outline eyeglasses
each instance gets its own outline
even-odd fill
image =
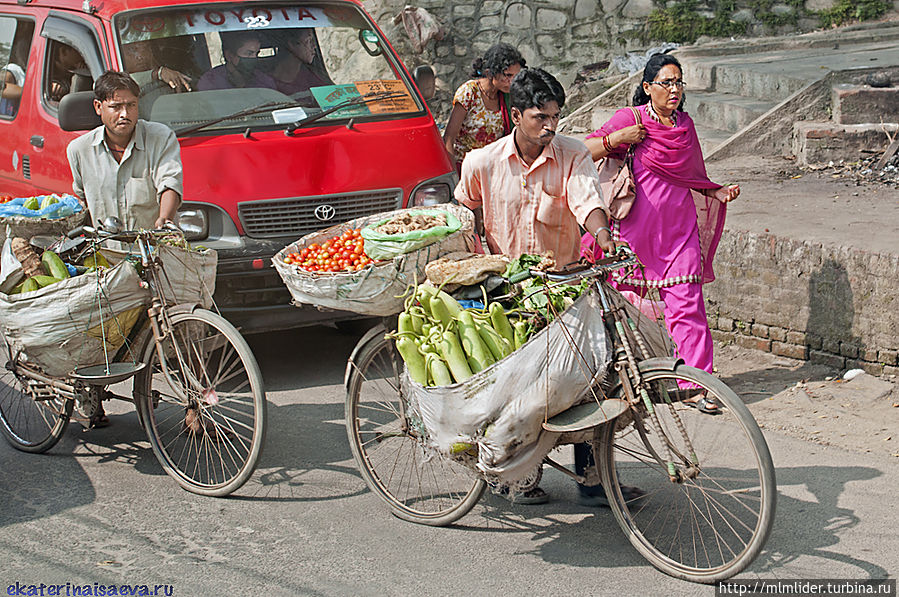
[[[664,87],[669,90],[678,89],[682,89],[686,87],[685,81],[681,80],[664,80],[660,81],[653,81],[649,83],[652,85],[656,85]]]

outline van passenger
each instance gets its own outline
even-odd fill
[[[59,42],[53,42],[51,48],[50,84],[49,95],[49,100],[57,104],[66,94],[79,89],[73,89],[78,77],[90,80],[90,75],[85,62],[79,51],[73,47]]]
[[[312,87],[324,86],[334,84],[325,71],[323,62],[318,55],[316,38],[313,29],[298,29],[287,32],[284,36],[284,40],[279,49],[276,62],[272,74],[275,81],[275,89],[289,96],[308,91]]]
[[[273,78],[257,68],[258,56],[261,46],[260,37],[252,32],[239,31],[235,32],[222,32],[221,37],[222,47],[225,64],[215,67],[203,75],[197,83],[197,89],[203,91],[208,90],[238,88],[254,88],[259,87],[275,89],[276,85]]]

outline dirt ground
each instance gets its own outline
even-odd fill
[[[742,196],[729,206],[726,227],[733,230],[744,230],[806,240],[844,245],[877,253],[895,254],[899,221],[899,188],[879,177],[859,175],[858,171],[840,164],[810,168],[797,166],[794,161],[778,157],[745,156],[707,163],[709,177],[718,182],[741,184]],[[806,440],[856,451],[899,456],[899,381],[893,376],[875,377],[864,373],[848,382],[841,379],[845,371],[730,345],[716,347],[716,364],[719,376],[741,395],[765,430],[781,432]]]
[[[862,373],[848,381],[842,379],[844,372],[822,365],[790,359],[733,345],[715,345],[715,359],[718,376],[740,395],[764,430],[778,432],[820,444],[837,446],[851,451],[875,453],[899,458],[899,387],[894,376],[877,377]]]
[[[839,165],[811,168],[798,166],[795,161],[777,157],[741,156],[707,163],[708,174],[715,182],[740,184],[742,195],[728,206],[726,228],[773,234],[784,237],[842,245],[882,254],[894,254],[897,249],[897,231],[899,227],[899,188],[894,184],[880,182],[877,176],[860,176]]]

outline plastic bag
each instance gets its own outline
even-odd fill
[[[425,387],[411,381],[404,370],[402,380],[403,392],[409,401],[411,418],[420,420],[426,432],[426,445],[446,456],[451,456],[453,444],[461,443],[476,444],[478,448],[477,470],[506,482],[514,482],[533,472],[548,452],[555,446],[558,436],[542,430],[542,421],[570,408],[588,395],[590,385],[604,373],[611,359],[610,344],[603,324],[599,298],[595,293],[588,293],[512,354],[462,383],[449,386]]]
[[[66,217],[82,211],[83,207],[75,196],[66,194],[62,195],[54,194],[58,201],[50,205],[43,209],[33,210],[24,207],[24,203],[30,198],[16,198],[6,203],[0,205],[0,217],[21,217],[55,219]],[[48,195],[37,196],[39,204]]]
[[[365,253],[370,257],[377,260],[390,259],[420,249],[441,239],[459,230],[462,226],[462,222],[453,214],[445,209],[418,209],[407,212],[412,216],[417,215],[446,216],[447,226],[438,226],[423,230],[417,230],[400,234],[385,234],[374,230],[392,218],[386,218],[362,228],[361,235],[365,242]]]
[[[17,283],[21,277],[22,268],[21,264],[12,252],[11,245],[11,239],[7,238],[3,243],[2,252],[0,252],[0,291],[7,292]]]

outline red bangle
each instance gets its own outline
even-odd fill
[[[609,140],[608,135],[602,137],[602,141],[604,149],[608,152],[606,153],[611,153],[613,150]]]

